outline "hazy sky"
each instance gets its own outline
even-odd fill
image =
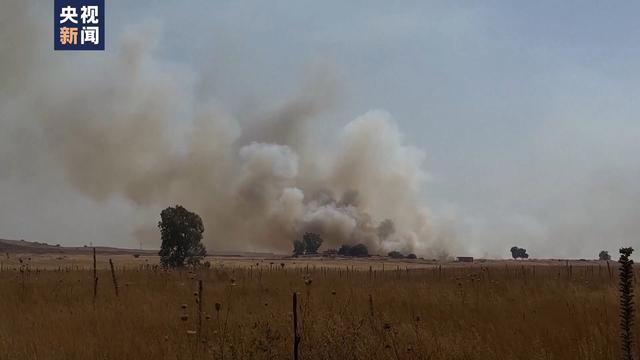
[[[331,136],[331,129],[373,109],[385,109],[395,118],[407,141],[425,151],[425,167],[431,178],[424,188],[424,201],[438,222],[450,224],[452,232],[470,255],[504,257],[512,245],[525,246],[533,257],[594,257],[603,248],[615,252],[622,245],[640,246],[640,132],[638,92],[640,56],[639,3],[580,1],[481,1],[458,2],[402,1],[107,1],[107,52],[111,51],[123,31],[133,26],[156,29],[157,56],[189,69],[200,96],[215,98],[233,113],[242,115],[247,104],[276,102],[300,83],[301,74],[310,67],[330,68],[338,78],[340,93],[336,108],[319,118],[322,136]],[[3,205],[0,237],[33,239],[79,245],[94,240],[106,245],[137,246],[129,233],[138,213],[118,198],[99,203],[67,189],[43,186],[32,179],[25,185],[0,177],[0,201]],[[24,220],[28,218],[49,219],[57,217],[65,225],[39,229]],[[20,193],[29,194],[43,192],[38,204],[20,202]],[[105,238],[101,234],[115,226],[123,229],[116,238]],[[60,204],[59,215],[50,211],[52,204]],[[38,5],[49,11],[50,1]]]

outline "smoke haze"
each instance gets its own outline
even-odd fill
[[[422,151],[407,144],[390,114],[377,110],[369,111],[328,136],[320,138],[311,121],[331,109],[340,86],[329,68],[311,69],[298,88],[282,103],[248,121],[239,120],[213,99],[202,99],[195,91],[192,70],[157,58],[152,47],[160,35],[152,26],[132,28],[113,41],[109,54],[51,55],[50,46],[33,31],[25,31],[37,38],[3,42],[2,54],[11,54],[2,64],[2,73],[11,79],[3,88],[2,106],[4,167],[11,169],[3,176],[20,177],[30,173],[46,183],[51,179],[71,186],[71,190],[100,203],[122,198],[144,213],[179,203],[203,216],[206,232],[206,245],[214,249],[238,249],[290,251],[292,241],[306,231],[318,232],[325,240],[325,247],[338,247],[342,244],[366,243],[372,252],[385,252],[394,249],[431,256],[446,254],[451,243],[437,240],[428,212],[418,199],[426,178]],[[39,28],[25,1],[11,1],[3,4],[3,14],[14,14],[2,19],[2,35],[19,26]],[[157,245],[156,219],[148,219],[132,233],[143,243]],[[15,200],[37,205],[38,199],[26,195]],[[385,222],[387,229],[383,236],[378,236],[378,227]],[[64,201],[57,211],[66,211]]]
[[[53,52],[50,3],[9,0],[0,5],[0,236],[74,245],[93,243],[125,247],[160,245],[156,223],[163,207],[180,204],[200,214],[205,222],[206,245],[212,250],[291,251],[291,241],[307,230],[322,233],[328,247],[364,241],[373,252],[412,251],[421,256],[464,255],[507,257],[511,246],[525,247],[532,257],[595,257],[599,251],[638,245],[640,190],[638,185],[640,142],[638,91],[637,5],[608,7],[541,1],[512,6],[507,2],[459,4],[367,2],[367,6],[353,2],[214,2],[199,0],[182,3],[108,1],[106,52]]]

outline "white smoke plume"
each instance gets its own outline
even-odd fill
[[[260,114],[258,119],[238,119],[213,99],[201,99],[191,80],[199,74],[155,56],[152,42],[162,40],[154,30],[130,32],[110,41],[108,52],[93,54],[53,54],[46,37],[49,33],[34,22],[28,1],[8,0],[0,5],[0,35],[21,34],[15,28],[30,27],[28,40],[0,41],[2,83],[0,93],[3,152],[0,162],[13,176],[30,172],[45,174],[48,168],[62,168],[65,181],[80,193],[99,202],[120,196],[144,211],[179,204],[201,215],[205,223],[206,245],[214,249],[241,249],[290,251],[292,241],[306,231],[318,232],[325,240],[324,248],[359,242],[367,244],[371,252],[404,251],[429,256],[446,253],[452,241],[436,235],[427,209],[420,200],[427,176],[423,168],[423,153],[405,142],[391,115],[383,111],[370,111],[337,130],[333,138],[316,139],[312,120],[330,109],[339,84],[328,73],[310,74],[298,91],[277,108]],[[154,222],[141,223],[134,236],[157,238]],[[16,140],[16,132],[30,138],[28,149]]]

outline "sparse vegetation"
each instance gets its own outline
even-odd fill
[[[150,265],[119,265],[116,269],[119,297],[109,281],[101,281],[94,309],[90,256],[83,261],[85,267],[43,271],[25,267],[21,280],[17,257],[5,261],[4,270],[0,272],[2,320],[0,324],[0,358],[9,359],[190,359],[291,359],[293,346],[292,323],[292,292],[298,292],[299,351],[301,359],[479,359],[496,360],[509,359],[616,360],[623,357],[618,324],[618,297],[616,282],[608,276],[606,266],[588,262],[573,262],[573,277],[565,276],[566,263],[541,265],[531,262],[515,265],[499,263],[481,266],[433,265],[398,270],[390,264],[383,273],[381,262],[365,260],[336,260],[335,263],[356,265],[346,273],[344,265],[330,266],[317,260],[281,260],[286,266],[270,266],[248,260],[205,269],[163,271],[160,267]],[[111,276],[108,259],[98,256],[98,278],[107,279]],[[127,255],[113,260],[117,265],[126,260],[138,264],[139,260]]]

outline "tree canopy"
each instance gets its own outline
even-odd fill
[[[206,250],[204,246],[201,242],[204,229],[203,223],[201,217],[179,205],[173,207],[168,207],[161,212],[161,220],[158,224],[161,234],[162,245],[159,252],[161,264],[166,267],[181,267],[186,265],[197,265],[206,254]]]
[[[352,246],[346,244],[341,246],[337,253],[340,255],[346,256],[361,257],[365,257],[369,255],[368,252],[368,248],[363,244],[360,243]]]
[[[529,256],[526,249],[513,246],[510,250],[513,258],[516,259],[520,258],[523,259],[527,259]]]
[[[607,252],[609,251],[602,250],[599,254],[599,260],[604,260],[606,261],[611,260],[611,255]]]
[[[323,240],[320,235],[315,233],[309,232],[305,232],[301,240],[296,239],[293,243],[293,252],[294,256],[306,254],[317,254],[320,247],[323,242]]]
[[[294,240],[293,245],[293,253],[295,256],[302,255],[304,254],[305,250],[305,245],[303,241],[299,240]]]
[[[305,253],[308,254],[317,254],[320,247],[323,241],[323,239],[318,234],[310,232],[306,232],[303,236],[303,241],[305,248]]]

